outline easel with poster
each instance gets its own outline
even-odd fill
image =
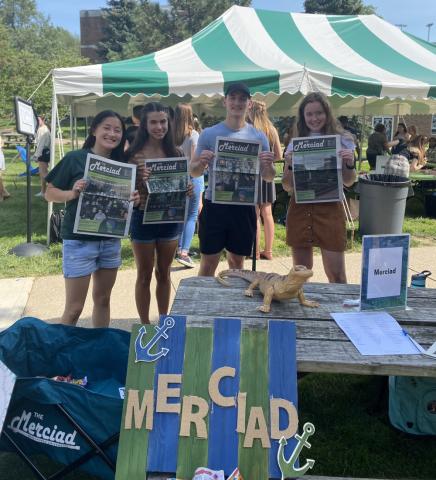
[[[134,326],[132,331],[116,472],[116,479],[144,479],[144,472],[158,474],[165,473],[182,480],[191,480],[199,467],[220,471],[228,478],[237,470],[244,479],[292,478],[303,476],[315,463],[310,458],[298,466],[298,457],[302,448],[311,448],[307,439],[316,431],[312,423],[305,424],[301,436],[296,435],[298,426],[295,327],[294,322],[270,320],[265,329],[254,329],[246,320],[218,318],[200,325],[197,318],[180,316],[161,316],[159,326]]]

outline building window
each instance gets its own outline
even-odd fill
[[[436,115],[434,114],[432,115],[431,130],[431,134],[432,136],[436,135]]]

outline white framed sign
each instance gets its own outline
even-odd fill
[[[362,310],[405,309],[407,304],[407,281],[410,235],[405,233],[398,235],[367,235],[363,237],[362,248],[362,264],[360,305]]]
[[[15,97],[15,105],[16,125],[16,129],[18,133],[28,136],[34,136],[38,128],[38,119],[34,109],[32,103],[26,101],[18,97]]]

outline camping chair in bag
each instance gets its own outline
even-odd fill
[[[110,328],[99,328],[93,329],[46,323],[34,318],[23,318],[0,334],[0,360],[17,376],[0,439],[0,450],[18,453],[39,480],[53,480],[62,478],[68,473],[76,469],[80,469],[105,480],[114,480],[116,457],[123,401],[130,335],[127,331]],[[55,474],[46,476],[34,462],[31,455],[44,455],[63,465]],[[62,381],[60,377],[70,375],[75,379],[87,379],[86,385]]]

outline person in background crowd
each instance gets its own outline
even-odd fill
[[[2,174],[2,170],[3,172],[6,168],[5,159],[3,151],[3,141],[1,135],[0,138],[0,201],[6,200],[6,199],[10,198],[10,194],[7,190],[3,183]]]
[[[200,121],[197,115],[193,115],[193,120],[194,130],[198,133],[200,134],[202,131],[202,129]]]
[[[46,190],[46,181],[45,179],[48,173],[48,167],[50,160],[50,154],[51,136],[50,131],[45,122],[45,118],[39,115],[38,120],[39,125],[35,140],[36,148],[35,152],[31,160],[38,162],[41,187],[41,191],[34,195],[38,197],[44,197]]]
[[[415,125],[410,125],[408,128],[408,132],[410,136],[409,139],[409,141],[412,141],[418,134],[417,129]]]
[[[430,162],[434,164],[436,164],[436,137],[430,137],[429,142],[428,149],[426,153],[426,155],[428,162]]]
[[[132,115],[131,117],[133,126],[139,127],[142,110],[144,106],[145,105],[135,105],[132,110]]]
[[[172,125],[172,129],[174,132],[174,120],[175,112],[173,107],[172,106],[168,106],[166,107],[168,112],[169,120]]]
[[[410,154],[409,161],[410,159],[410,172],[417,171],[421,169],[426,165],[427,161],[426,154],[425,156],[426,150],[425,148],[426,144],[426,137],[420,135],[416,135],[409,143],[408,149]]]
[[[272,253],[275,227],[272,212],[272,205],[275,201],[276,197],[275,185],[274,182],[266,182],[259,178],[257,207],[256,205],[257,222],[256,245],[256,258],[260,258],[272,260]],[[280,160],[282,155],[280,142],[278,133],[268,116],[265,102],[252,100],[248,110],[248,121],[258,130],[264,132],[267,137],[271,151],[273,152],[275,161]],[[264,229],[264,239],[265,245],[264,250],[260,251],[260,246],[261,226],[260,217],[262,217]]]
[[[342,202],[304,203],[297,204],[292,194],[287,214],[286,227],[287,244],[292,247],[293,265],[303,265],[312,270],[313,265],[313,246],[320,246],[325,273],[329,281],[333,283],[346,283],[345,260],[344,252],[346,247],[346,224]],[[341,147],[340,154],[342,162],[342,173],[344,186],[351,186],[356,178],[354,159],[354,143],[351,135],[343,130],[333,117],[329,103],[323,94],[315,92],[307,95],[299,105],[298,114],[293,137],[300,137],[341,134]],[[292,170],[292,141],[286,152],[282,183],[285,190],[292,193],[294,189]]]
[[[140,118],[142,110],[145,105],[135,105],[133,108],[131,117],[132,121],[132,125],[128,126],[126,130],[126,136],[125,149],[126,151],[133,142],[138,128],[140,123]]]
[[[371,169],[374,170],[376,167],[376,156],[381,155],[389,154],[389,149],[390,147],[386,135],[386,126],[380,123],[375,126],[374,131],[368,138],[368,146],[366,155]]]
[[[408,150],[408,146],[410,139],[410,135],[405,124],[401,122],[398,125],[397,131],[394,136],[393,141],[389,144],[392,145],[391,153],[397,155],[401,155],[409,159],[410,155]]]
[[[224,121],[202,131],[199,138],[197,148],[191,164],[191,176],[196,177],[203,175],[207,167],[209,172],[209,185],[206,191],[204,205],[200,215],[199,224],[199,231],[201,258],[199,276],[213,276],[218,265],[222,250],[226,249],[229,268],[239,269],[243,267],[244,257],[251,255],[256,229],[256,214],[254,206],[240,205],[229,205],[212,203],[212,192],[210,186],[214,184],[214,173],[213,163],[215,146],[217,137],[229,137],[241,140],[253,140],[260,141],[262,145],[262,151],[259,156],[260,166],[260,175],[267,181],[273,181],[275,176],[274,155],[270,150],[267,138],[264,133],[257,130],[251,125],[245,122],[251,96],[249,88],[241,82],[227,84],[225,91],[224,105],[226,109],[226,117]]]
[[[194,267],[194,263],[189,255],[189,249],[195,232],[195,228],[198,216],[202,206],[202,194],[204,190],[204,175],[191,179],[193,187],[193,194],[189,200],[187,216],[183,231],[180,237],[178,247],[176,258],[177,262],[189,268]],[[182,149],[184,156],[188,158],[188,167],[197,145],[199,134],[194,128],[194,120],[191,105],[180,103],[175,107],[174,126],[174,132],[175,142],[178,147]]]
[[[342,115],[338,117],[338,121],[339,121],[344,131],[348,132],[352,135],[354,143],[355,143],[355,161],[359,158],[360,150],[360,148],[361,150],[359,138],[360,140],[360,134],[355,128],[351,126],[349,120],[347,116]]]
[[[397,140],[401,143],[407,143],[410,139],[410,133],[408,133],[408,130],[404,122],[399,122],[397,128],[397,130],[393,138],[394,141]]]
[[[99,236],[82,235],[73,233],[79,195],[86,187],[84,176],[87,155],[91,153],[114,160],[123,161],[125,126],[120,116],[114,111],[106,110],[97,114],[91,124],[88,135],[82,149],[69,152],[51,171],[47,176],[47,189],[45,197],[47,201],[66,203],[65,214],[61,229],[63,241],[63,271],[65,279],[66,298],[64,311],[61,318],[61,324],[76,325],[83,309],[92,275],[93,281],[93,303],[92,321],[94,327],[108,327],[110,320],[110,298],[112,289],[116,279],[118,269],[121,264],[121,246],[119,238],[103,238]],[[130,201],[139,202],[139,195],[136,191]]]
[[[147,192],[145,182],[150,178],[151,172],[150,168],[145,168],[144,161],[150,159],[180,157],[183,153],[175,146],[168,109],[159,102],[150,102],[142,110],[141,119],[137,134],[133,143],[127,152],[128,161],[138,166],[136,182],[140,195],[140,203],[134,210],[131,223],[131,238],[137,271],[137,277],[135,287],[135,297],[137,309],[142,323],[150,323],[149,312],[151,298],[150,287],[151,280],[154,268],[157,283],[156,288],[156,296],[159,314],[168,314],[171,288],[170,269],[177,247],[182,225],[178,223],[167,223],[143,225],[143,218]]]

